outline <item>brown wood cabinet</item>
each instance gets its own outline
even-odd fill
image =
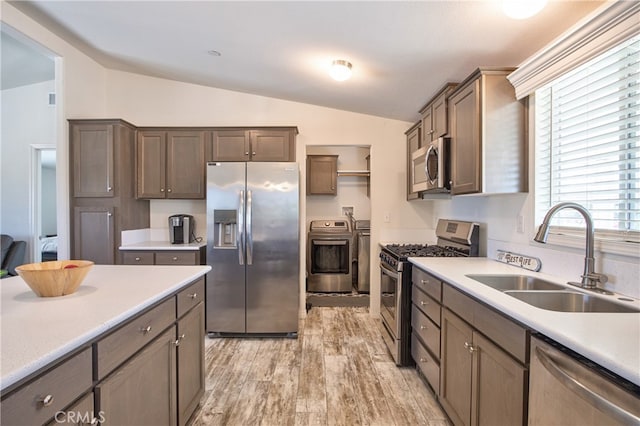
[[[198,130],[173,130],[169,131],[145,129],[138,133],[136,145],[136,193],[138,198],[204,199],[205,195],[206,145],[206,132]]]
[[[413,192],[413,168],[412,153],[414,152],[422,146],[422,122],[420,121],[413,125],[410,129],[405,132],[406,137],[407,155],[407,164],[406,169],[407,173],[407,200],[411,200],[419,198],[419,192]]]
[[[478,193],[503,193],[526,192],[528,188],[526,159],[527,155],[526,142],[526,106],[524,101],[518,101],[515,96],[515,90],[506,78],[515,68],[480,68],[456,88],[449,98],[448,106],[450,119],[449,132],[451,139],[451,157],[452,195]]]
[[[425,146],[433,140],[445,135],[448,133],[448,119],[447,98],[457,85],[457,83],[446,83],[436,94],[420,111],[422,117],[421,121],[422,133],[421,146]]]
[[[135,179],[135,127],[122,120],[69,120],[70,146],[70,221],[71,258],[91,260],[98,264],[108,264],[119,263],[117,248],[120,244],[121,231],[149,227],[149,201],[135,199],[134,183]]]
[[[443,303],[446,308],[442,312],[441,340],[440,402],[455,425],[526,425],[526,406],[527,396],[529,331],[510,320],[446,284],[443,288]]]
[[[283,162],[295,161],[295,137],[298,129],[292,128],[270,128],[250,129],[246,128],[228,129],[213,129],[212,134],[209,161],[250,161]]]
[[[338,155],[307,155],[307,195],[337,195],[337,165]]]

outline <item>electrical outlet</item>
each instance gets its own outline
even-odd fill
[[[342,207],[342,215],[353,215],[354,208],[352,207]]]

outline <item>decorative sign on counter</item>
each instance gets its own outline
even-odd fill
[[[520,267],[529,270],[537,272],[540,270],[542,265],[540,259],[533,257],[509,252],[500,250],[497,250],[497,260],[503,263]]]

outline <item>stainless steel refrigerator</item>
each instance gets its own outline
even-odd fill
[[[298,331],[299,289],[299,176],[297,163],[257,162],[234,162],[230,163],[209,163],[207,167],[207,262],[212,268],[206,278],[206,326],[209,337],[246,334],[280,334],[296,336]]]

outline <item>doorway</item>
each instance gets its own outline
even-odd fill
[[[31,169],[31,208],[32,216],[31,221],[32,225],[31,236],[31,256],[34,262],[57,260],[58,233],[57,228],[56,153],[56,145],[31,145],[32,152]]]

